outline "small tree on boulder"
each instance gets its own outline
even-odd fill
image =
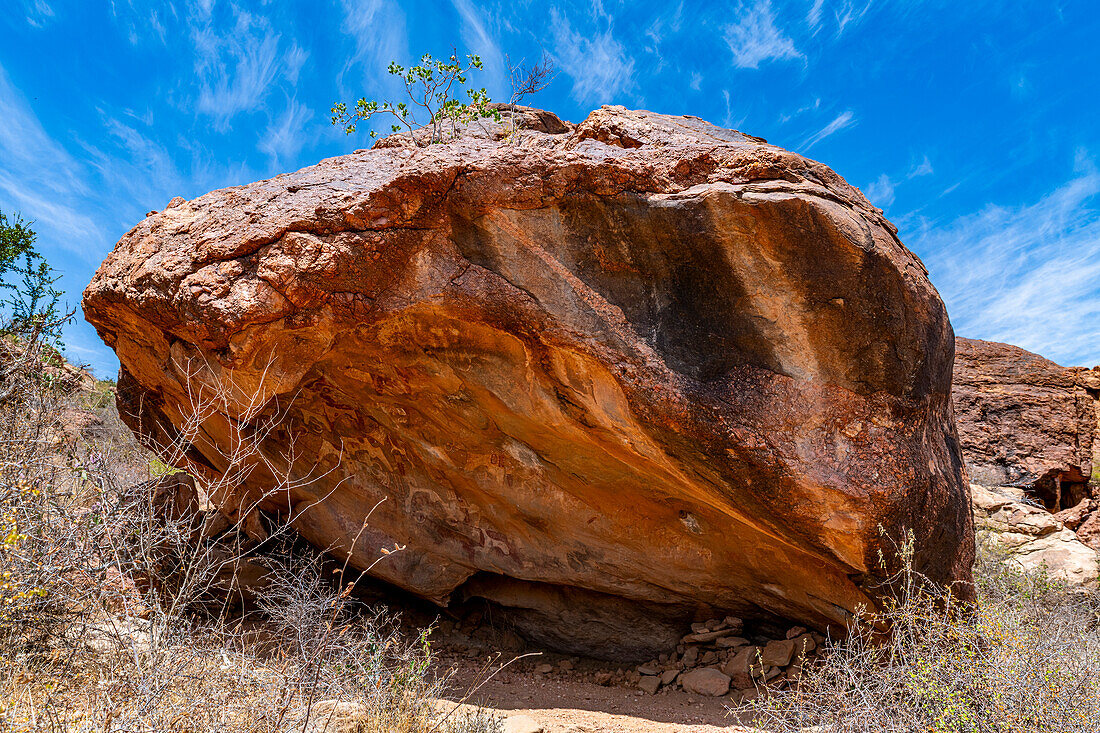
[[[388,73],[401,78],[405,85],[410,102],[399,102],[359,99],[351,111],[344,102],[337,103],[331,108],[333,125],[341,125],[347,134],[355,133],[358,122],[368,120],[377,115],[390,115],[396,122],[390,125],[393,132],[408,131],[416,144],[422,147],[452,139],[457,135],[458,126],[484,118],[502,119],[499,110],[490,107],[491,101],[485,89],[474,89],[467,87],[467,76],[471,71],[483,69],[483,62],[478,55],[467,55],[461,62],[455,52],[446,60],[435,59],[429,54],[422,55],[419,65],[406,68],[394,62],[388,68]],[[430,129],[430,136],[417,135],[416,131],[422,128]],[[468,101],[459,98],[460,91],[465,91]],[[377,132],[372,130],[369,135],[376,138]]]

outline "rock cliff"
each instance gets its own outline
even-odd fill
[[[505,143],[494,125],[474,126],[454,142],[420,149],[404,136],[273,179],[172,203],[125,234],[84,293],[84,313],[122,361],[118,399],[129,423],[152,446],[173,442],[201,395],[228,383],[230,396],[205,413],[184,458],[199,478],[226,471],[225,445],[277,413],[281,426],[261,435],[264,460],[216,503],[229,516],[258,502],[266,517],[290,513],[301,536],[364,569],[375,563],[379,547],[405,546],[372,566],[371,574],[440,604],[475,596],[508,610],[521,631],[560,649],[640,660],[676,644],[691,621],[715,617],[782,618],[837,631],[860,604],[876,602],[883,537],[915,531],[917,569],[940,582],[968,581],[973,553],[973,526],[951,408],[952,333],[944,307],[919,260],[901,244],[883,214],[827,167],[754,138],[698,120],[604,107],[575,127],[533,110],[519,143]],[[269,494],[275,474],[295,477],[293,491]]]

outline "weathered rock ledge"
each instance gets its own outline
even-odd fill
[[[538,114],[518,145],[501,144],[491,124],[446,144],[420,149],[399,138],[286,175],[172,204],[125,234],[84,293],[84,314],[121,359],[120,410],[151,446],[173,442],[198,398],[231,384],[187,448],[188,468],[202,479],[227,471],[224,447],[274,413],[283,414],[280,429],[261,435],[264,460],[215,503],[229,516],[258,504],[265,516],[293,514],[300,535],[365,569],[382,547],[405,546],[372,567],[371,574],[438,603],[475,595],[507,608],[520,631],[559,649],[641,660],[675,646],[690,622],[723,617],[788,619],[819,629],[841,625],[860,604],[876,602],[882,533],[916,532],[918,570],[942,582],[969,581],[973,550],[972,521],[949,395],[954,341],[944,308],[918,259],[903,247],[881,212],[827,167],[743,134],[686,118],[604,107],[574,127]],[[294,478],[294,490],[270,494],[278,475]]]

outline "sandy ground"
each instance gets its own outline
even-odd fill
[[[545,660],[522,660],[486,679],[486,661],[477,658],[455,659],[440,659],[438,672],[450,674],[452,692],[447,697],[450,701],[475,703],[499,711],[506,720],[512,720],[510,733],[534,733],[538,728],[547,733],[709,733],[741,730],[739,717],[730,711],[731,699],[694,696],[677,690],[663,690],[655,695],[646,695],[631,685],[603,686],[584,679],[582,673],[556,672],[552,675],[535,674],[531,667]]]

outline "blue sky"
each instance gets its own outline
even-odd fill
[[[691,114],[759,136],[827,163],[886,210],[907,245],[925,260],[959,335],[1013,342],[1067,365],[1100,362],[1100,2],[853,0],[750,0],[741,3],[601,2],[318,0],[307,2],[4,0],[0,35],[0,210],[36,220],[40,249],[60,272],[72,305],[100,262],[124,231],[175,196],[194,197],[212,189],[257,180],[370,144],[364,130],[350,139],[328,123],[328,109],[337,100],[397,95],[384,70],[391,60],[407,63],[425,51],[443,55],[453,46],[480,53],[487,65],[480,80],[496,99],[507,95],[505,58],[535,60],[543,49],[556,60],[560,75],[534,102],[576,122],[600,104],[613,103],[676,114]],[[69,357],[91,364],[101,376],[113,376],[118,362],[80,319],[66,334]]]

